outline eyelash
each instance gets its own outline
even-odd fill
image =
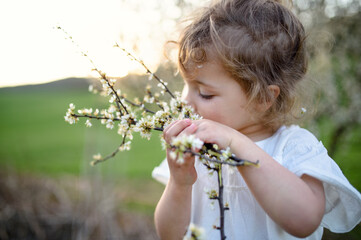
[[[213,98],[213,95],[206,95],[199,93],[200,97],[206,100],[209,100]]]

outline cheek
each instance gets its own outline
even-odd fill
[[[198,112],[203,118],[218,122],[223,124],[228,125],[228,122],[231,116],[229,114],[224,107],[225,106],[220,106],[217,104],[211,104],[203,103],[200,107],[198,104]]]
[[[249,115],[249,114],[244,108],[244,107],[237,105],[226,105],[218,106],[220,105],[216,105],[207,109],[209,110],[205,112],[203,116],[204,118],[212,120],[225,125],[232,128],[237,129],[239,129],[241,124],[242,125],[248,121]]]

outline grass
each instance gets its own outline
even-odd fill
[[[161,194],[163,186],[151,178],[151,170],[162,161],[165,155],[161,148],[158,136],[160,132],[155,132],[150,141],[141,138],[135,133],[131,151],[118,153],[116,157],[91,168],[92,155],[99,153],[106,155],[114,151],[121,142],[121,136],[117,134],[115,129],[110,130],[93,120],[93,128],[86,128],[84,124],[85,120],[81,119],[77,125],[71,125],[64,121],[64,115],[70,103],[74,103],[78,108],[107,106],[107,100],[97,95],[90,94],[86,87],[80,88],[62,87],[50,88],[39,85],[29,88],[24,87],[4,89],[0,89],[0,107],[2,114],[0,121],[0,168],[13,172],[38,176],[56,178],[60,180],[66,178],[100,178],[104,184],[109,183],[113,184],[115,189],[124,192],[120,209],[140,212],[144,214],[151,215],[154,211],[155,205]]]
[[[117,147],[121,140],[115,129],[110,131],[93,120],[94,127],[86,129],[83,118],[77,125],[70,125],[64,121],[64,115],[70,103],[74,103],[77,107],[100,107],[107,103],[105,99],[97,95],[90,94],[85,87],[74,88],[70,87],[45,87],[41,85],[28,89],[23,87],[6,89],[0,89],[0,106],[2,113],[0,120],[0,165],[16,169],[16,170],[55,177],[64,175],[78,175],[90,170],[85,170],[92,159],[92,155],[98,153],[105,155],[112,152]],[[141,138],[136,134],[130,152],[123,152],[107,162],[95,167],[104,171],[110,176],[119,175],[130,178],[140,178],[151,179],[150,175],[151,171],[164,157],[164,153],[161,149],[158,137],[159,133],[155,132],[150,142]],[[334,158],[349,180],[357,189],[361,190],[361,179],[358,175],[361,171],[361,152],[359,148],[361,141],[361,128],[359,125],[342,143]],[[331,121],[323,121],[318,135],[327,148],[330,131],[333,126]]]
[[[83,167],[92,161],[92,155],[99,152],[103,155],[111,153],[121,143],[121,137],[117,134],[115,129],[109,130],[99,124],[94,123],[94,128],[85,128],[84,120],[75,125],[70,125],[64,121],[64,116],[69,104],[74,103],[78,107],[88,107],[101,106],[103,101],[101,97],[89,93],[83,90],[45,91],[41,88],[35,88],[31,91],[15,91],[11,89],[7,91],[2,90],[0,96],[0,106],[2,113],[0,120],[0,164],[22,171],[56,177],[66,174],[78,175],[83,171]],[[142,177],[150,178],[150,170],[164,158],[157,136],[148,141],[135,136],[132,152],[123,152],[107,162],[98,166],[111,173],[121,173],[128,177]]]

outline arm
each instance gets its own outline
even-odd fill
[[[191,196],[192,186],[180,186],[172,180],[170,180],[167,185],[165,190],[156,208],[155,213],[155,224],[158,236],[162,239],[182,239],[186,232],[190,221],[191,203]]]
[[[305,174],[300,178],[282,166],[249,139],[239,138],[232,143],[237,147],[231,147],[236,155],[242,158],[252,160],[260,160],[260,168],[244,167],[239,167],[238,170],[242,175],[252,193],[262,207],[270,217],[286,231],[291,234],[298,237],[305,237],[314,232],[319,225],[324,214],[325,202],[324,192],[322,183],[316,179]]]
[[[197,177],[194,165],[194,157],[187,155],[183,156],[185,161],[182,165],[176,164],[176,159],[172,159],[167,149],[167,159],[170,171],[170,178],[161,198],[157,205],[155,212],[155,225],[158,236],[162,239],[182,239],[186,232],[190,222],[191,208],[192,186]],[[182,121],[176,121],[164,130],[164,138],[169,143],[172,137],[182,134],[191,134],[196,130],[196,126],[189,120],[184,120]]]
[[[205,142],[216,143],[222,148],[230,147],[232,152],[239,158],[254,161],[260,160],[260,167],[239,167],[238,170],[243,177],[253,195],[258,202],[269,216],[281,227],[286,231],[291,234],[298,237],[304,237],[310,235],[319,225],[323,217],[325,205],[325,197],[322,183],[314,178],[304,175],[300,178],[281,165],[254,143],[251,139],[239,132],[233,129],[221,124],[207,120],[201,120],[197,122],[198,127],[195,135]]]

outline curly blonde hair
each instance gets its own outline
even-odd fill
[[[192,72],[195,66],[212,60],[213,55],[230,76],[236,80],[246,92],[250,101],[266,102],[272,99],[273,95],[268,86],[275,85],[279,87],[280,93],[273,104],[267,111],[264,117],[264,122],[272,127],[277,127],[283,124],[290,124],[295,116],[292,109],[295,105],[296,85],[304,77],[307,70],[307,61],[305,41],[306,37],[304,27],[291,10],[279,1],[271,0],[220,0],[215,2],[209,7],[204,8],[194,16],[193,22],[184,29],[179,40],[179,48],[178,63],[181,71],[185,74]]]

